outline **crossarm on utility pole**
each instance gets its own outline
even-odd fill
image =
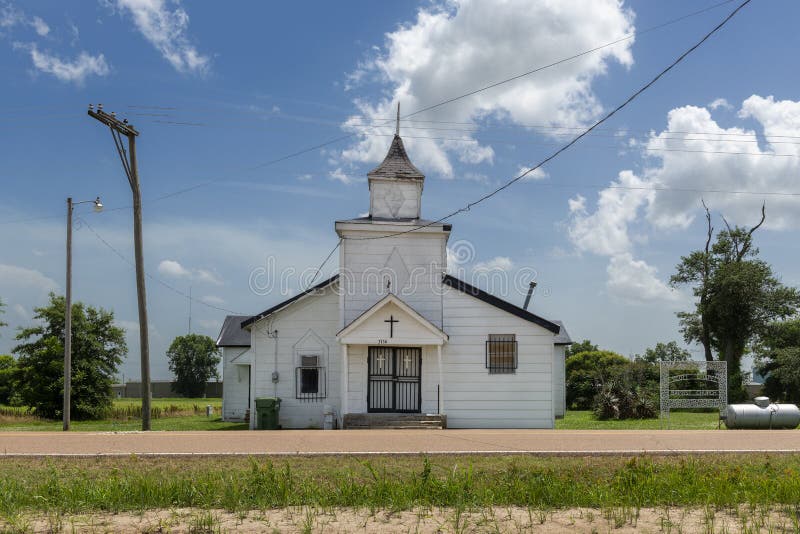
[[[124,170],[130,186],[133,198],[135,262],[139,321],[140,352],[141,356],[142,408],[142,430],[146,431],[151,429],[151,387],[149,355],[149,344],[143,252],[141,194],[136,155],[136,148],[135,139],[140,133],[125,120],[121,121],[113,114],[107,114],[99,104],[97,110],[90,106],[87,114],[109,127]],[[126,154],[122,139],[123,134],[128,140],[128,150]]]

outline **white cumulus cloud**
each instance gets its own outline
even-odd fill
[[[214,273],[210,271],[203,269],[196,269],[193,273],[194,279],[200,282],[204,282],[209,283],[215,285],[223,285],[223,281]]]
[[[159,263],[157,270],[161,275],[177,279],[187,279],[203,283],[209,283],[215,285],[223,285],[223,281],[214,273],[205,269],[191,269],[186,267],[179,262],[174,260],[164,260]]]
[[[126,11],[130,14],[138,31],[147,39],[178,72],[206,73],[210,65],[210,58],[206,55],[200,53],[190,41],[188,36],[189,16],[185,9],[176,1],[176,7],[170,11],[165,0],[117,0],[116,4],[121,10]]]
[[[0,287],[29,288],[36,289],[45,292],[57,290],[60,286],[56,281],[37,270],[17,266],[8,264],[0,264]]]
[[[586,199],[579,195],[569,201],[570,222],[567,233],[578,251],[589,252],[609,258],[607,286],[610,292],[628,300],[679,299],[658,277],[655,268],[633,257],[634,244],[646,239],[646,231],[687,229],[699,212],[701,195],[715,212],[721,212],[732,224],[751,225],[758,220],[762,203],[766,204],[767,217],[765,227],[775,230],[794,230],[800,226],[800,212],[796,205],[797,177],[800,173],[800,147],[795,141],[800,135],[800,102],[753,95],[743,102],[738,114],[739,118],[756,120],[759,131],[736,126],[722,127],[714,119],[709,108],[719,109],[726,106],[716,101],[707,107],[683,106],[669,111],[664,131],[651,133],[644,145],[650,152],[645,156],[645,167],[637,174],[629,170],[621,171],[617,180],[599,193],[595,212],[589,212]]]
[[[730,110],[734,107],[724,98],[717,98],[708,104],[708,108],[712,110],[723,109]]]
[[[723,213],[732,223],[751,224],[759,217],[761,204],[766,202],[767,212],[766,227],[774,229],[797,228],[800,224],[800,216],[795,197],[779,193],[795,193],[800,172],[800,146],[795,142],[800,133],[800,101],[782,100],[754,95],[744,101],[738,114],[742,118],[753,118],[759,125],[765,142],[763,146],[755,130],[739,127],[720,127],[707,108],[687,106],[669,111],[666,130],[651,136],[646,147],[655,150],[656,160],[647,167],[645,174],[648,183],[659,188],[741,192],[737,194],[702,193],[713,210]],[[698,212],[698,195],[665,192],[655,194],[647,209],[647,219],[658,228],[687,228]]]
[[[452,0],[427,4],[418,10],[416,20],[386,34],[384,44],[349,77],[350,86],[377,79],[387,96],[377,101],[355,99],[359,114],[348,119],[342,128],[359,134],[361,139],[341,153],[341,159],[351,163],[379,161],[385,154],[389,139],[394,129],[395,102],[401,102],[402,108],[408,112],[521,73],[628,35],[633,31],[633,14],[617,0],[564,0],[558,1],[501,0],[490,2],[471,0]],[[415,119],[456,121],[479,125],[481,120],[491,117],[522,124],[541,124],[543,134],[551,125],[572,126],[582,125],[599,116],[602,108],[592,90],[593,80],[605,73],[611,61],[628,67],[633,61],[630,49],[633,40],[627,40],[597,52],[457,101],[419,116]],[[414,162],[445,177],[453,177],[451,155],[469,164],[493,162],[494,150],[468,134],[460,141],[411,138],[405,139]],[[402,126],[424,127],[431,124],[413,121]],[[425,130],[415,130],[420,138],[431,134]]]
[[[509,257],[501,256],[496,257],[484,262],[476,263],[473,268],[476,271],[511,271],[514,267],[514,263]]]
[[[628,225],[636,219],[642,206],[652,195],[652,191],[642,189],[644,182],[631,171],[623,171],[610,186],[599,193],[596,212],[589,214],[586,210],[586,199],[579,195],[568,202],[572,217],[568,232],[571,240],[579,250],[605,256],[612,256],[629,251],[632,247],[632,241],[628,231]]]
[[[64,59],[49,52],[40,50],[35,43],[17,43],[13,44],[15,49],[24,50],[30,55],[34,68],[38,71],[53,75],[61,81],[82,85],[88,76],[106,76],[111,72],[103,54],[91,55],[86,52],[82,52],[76,57],[72,59]]]
[[[635,303],[658,301],[673,301],[678,299],[680,294],[672,289],[659,279],[657,269],[644,261],[634,259],[631,253],[627,252],[611,257],[607,270],[608,277],[607,288],[612,295],[627,301]]]
[[[175,278],[185,278],[191,276],[191,272],[180,264],[179,262],[172,260],[164,260],[159,263],[158,272],[163,275]]]

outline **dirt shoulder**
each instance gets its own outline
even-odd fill
[[[797,532],[800,528],[797,512],[787,509],[745,506],[735,509],[716,510],[712,507],[698,508],[629,508],[544,510],[514,507],[497,507],[478,510],[469,510],[428,508],[397,512],[348,509],[292,508],[237,513],[217,510],[180,509],[148,511],[141,513],[74,515],[21,515],[0,521],[2,530],[25,532],[75,532],[168,533],[213,532],[259,533],[266,532],[346,532],[403,533],[408,532],[431,533],[454,532],[543,532],[547,533],[598,532],[638,533],[643,532]]]

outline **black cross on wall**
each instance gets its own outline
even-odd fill
[[[399,320],[395,320],[391,314],[390,319],[384,321],[384,322],[389,323],[390,332],[390,336],[388,337],[392,338],[393,336],[393,327],[394,323],[399,323]]]

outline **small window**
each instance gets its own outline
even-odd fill
[[[486,366],[490,374],[514,374],[517,367],[517,343],[515,338],[515,334],[489,334],[486,344]]]
[[[296,399],[313,401],[326,397],[325,388],[325,368],[320,365],[320,357],[316,355],[305,355],[300,357],[300,366],[296,370]]]

